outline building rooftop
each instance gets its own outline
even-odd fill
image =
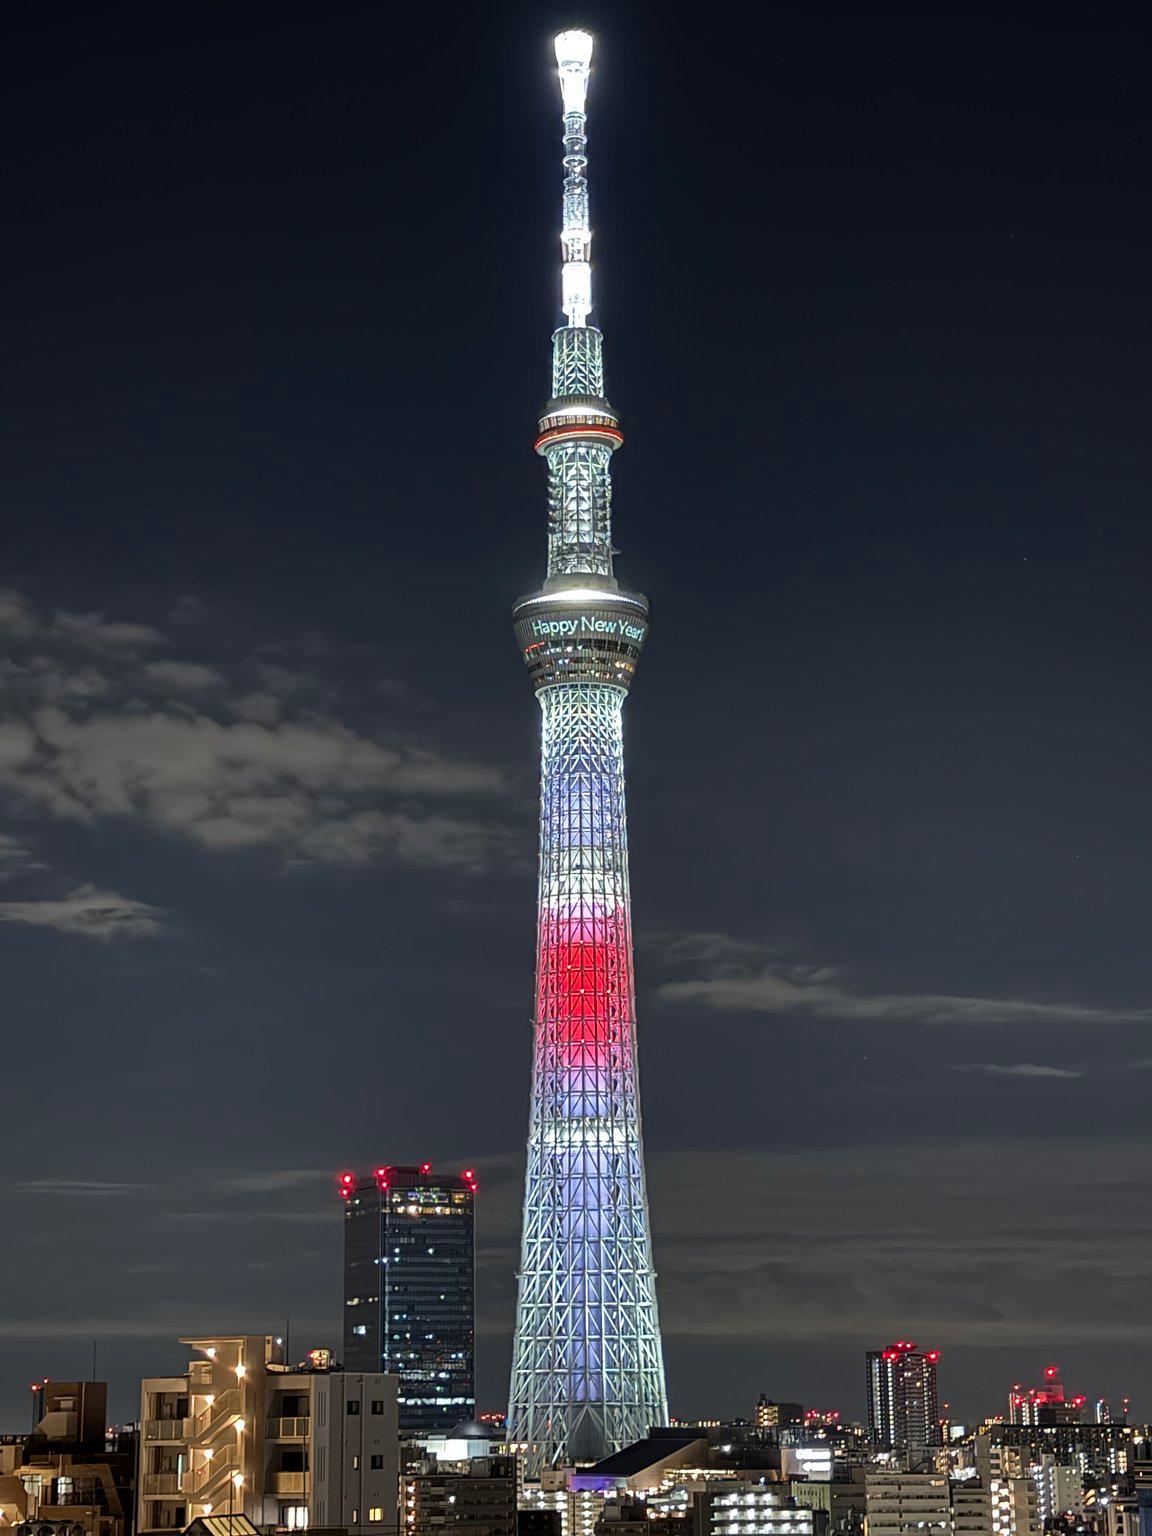
[[[681,1459],[689,1450],[703,1456],[707,1451],[707,1439],[694,1430],[669,1429],[666,1433],[661,1431],[636,1442],[590,1466],[582,1468],[572,1478],[572,1488],[600,1486],[606,1482],[634,1477],[676,1457]]]

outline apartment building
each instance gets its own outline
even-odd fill
[[[340,1527],[353,1536],[394,1536],[398,1529],[399,1449],[396,1376],[379,1373],[345,1372],[333,1366],[326,1351],[315,1351],[299,1366],[286,1365],[281,1341],[267,1335],[234,1335],[182,1339],[195,1355],[182,1375],[144,1379],[141,1392],[141,1458],[137,1500],[137,1533],[181,1532],[193,1519],[206,1516],[244,1516],[262,1532],[297,1531],[312,1527]]]
[[[950,1536],[952,1519],[949,1480],[943,1475],[869,1470],[865,1477],[865,1536],[936,1536],[942,1532]]]
[[[129,1430],[107,1430],[107,1384],[97,1381],[71,1382],[45,1380],[34,1388],[39,1421],[28,1434],[0,1436],[0,1531],[16,1528],[45,1536],[131,1536],[136,1449],[135,1435]]]
[[[429,1457],[404,1474],[403,1486],[403,1519],[405,1536],[437,1536],[437,1532],[459,1536],[515,1536],[517,1520],[517,1477],[515,1458],[495,1455],[448,1462]]]

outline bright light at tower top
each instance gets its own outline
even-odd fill
[[[554,44],[565,112],[584,112],[587,84],[594,43],[591,34],[581,30],[569,30],[555,36]]]
[[[564,256],[561,306],[570,327],[584,327],[592,308],[588,195],[586,172],[585,108],[587,85],[594,44],[591,34],[581,30],[569,30],[556,35],[554,42],[564,112],[565,180],[561,238]]]

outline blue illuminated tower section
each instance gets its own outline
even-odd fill
[[[637,1077],[634,993],[621,714],[649,624],[646,598],[620,589],[612,571],[610,459],[622,440],[618,418],[604,395],[601,333],[587,322],[592,306],[584,108],[593,39],[579,30],[556,37],[564,129],[562,325],[553,335],[552,395],[541,416],[536,448],[549,466],[548,574],[540,589],[515,604],[515,632],[543,711],[538,930],[532,1095],[518,1301],[508,1425],[509,1440],[530,1445],[529,1468],[596,1460],[667,1420],[667,1406],[645,1183]]]

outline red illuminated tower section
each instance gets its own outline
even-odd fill
[[[338,1188],[344,1209],[345,1290],[343,1364],[349,1371],[392,1372],[399,1376],[399,1426],[402,1432],[422,1435],[445,1433],[474,1414],[474,1208],[477,1183],[472,1169],[456,1174],[439,1173],[426,1163],[380,1167],[367,1174],[348,1172],[339,1175]]]
[[[610,461],[623,439],[618,417],[605,396],[601,332],[588,323],[592,300],[584,106],[593,39],[573,31],[555,39],[563,106],[564,168],[561,305],[566,321],[553,334],[552,394],[540,415],[535,446],[548,468],[548,572],[540,588],[514,605],[515,633],[542,711],[539,889],[532,1094],[517,1313],[508,1422],[509,1440],[526,1445],[528,1467],[596,1460],[666,1422],[667,1410],[646,1194],[637,1074],[632,942],[624,784],[623,709],[648,630],[648,600],[620,587],[613,570]]]
[[[902,1450],[934,1446],[940,1442],[940,1421],[937,1380],[938,1350],[920,1350],[912,1340],[899,1340],[883,1349],[867,1352],[868,1417],[870,1438],[875,1446]]]

